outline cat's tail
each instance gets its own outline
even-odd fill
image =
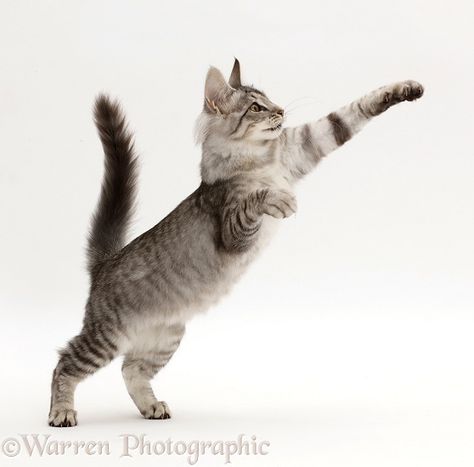
[[[132,133],[128,130],[126,120],[118,101],[111,101],[107,95],[99,95],[95,101],[94,118],[102,144],[105,158],[104,165],[104,175],[98,204],[92,218],[87,250],[88,270],[92,274],[100,264],[122,249],[125,244],[125,238],[135,204],[136,192],[135,188],[137,176],[137,160],[134,150]]]

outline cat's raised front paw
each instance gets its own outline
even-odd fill
[[[403,83],[400,91],[405,100],[411,101],[422,97],[424,90],[423,86],[419,83],[415,81],[410,80]]]
[[[404,101],[412,101],[419,98],[423,95],[424,90],[423,86],[419,83],[411,80],[407,80],[396,84],[390,89],[384,90],[382,94],[382,102],[388,107],[397,103]]]

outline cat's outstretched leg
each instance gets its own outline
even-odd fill
[[[53,373],[51,389],[51,402],[48,422],[50,426],[59,427],[68,427],[77,425],[77,413],[74,409],[74,394],[77,384],[87,377],[108,364],[118,355],[118,347],[116,343],[116,334],[110,330],[101,327],[84,328],[80,334],[72,339],[60,353],[59,361]]]
[[[163,401],[158,401],[155,396],[150,383],[151,380],[168,362],[177,349],[184,334],[185,329],[184,325],[178,324],[170,326],[161,326],[149,334],[154,337],[147,340],[147,333],[136,343],[135,348],[126,353],[122,368],[122,372],[127,389],[133,401],[144,418],[151,419],[168,419],[171,415],[167,404]]]
[[[297,127],[285,129],[281,136],[282,146],[282,161],[294,179],[298,179],[306,174],[325,156],[349,140],[358,132],[374,117],[384,112],[392,106],[404,101],[412,101],[421,97],[424,91],[423,86],[416,81],[408,80],[385,86],[378,89],[314,122],[308,123]]]

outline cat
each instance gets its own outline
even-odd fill
[[[150,384],[155,374],[166,365],[178,347],[185,331],[185,324],[193,315],[208,308],[229,291],[272,235],[280,219],[290,217],[298,209],[292,189],[295,183],[311,171],[322,158],[345,143],[370,120],[398,102],[415,100],[423,95],[423,86],[414,81],[405,81],[382,87],[314,122],[283,129],[285,111],[269,99],[264,92],[241,83],[240,65],[237,58],[228,82],[217,68],[211,67],[207,73],[203,108],[196,127],[197,140],[202,147],[201,174],[202,181],[199,187],[158,224],[125,246],[125,237],[134,207],[137,163],[132,137],[119,103],[102,94],[95,101],[95,121],[105,154],[105,169],[99,202],[93,217],[88,243],[88,267],[91,283],[82,329],[59,353],[59,360],[52,377],[49,425],[60,427],[77,425],[77,414],[74,408],[74,392],[78,383],[120,355],[124,356],[122,372],[128,392],[142,415],[148,419],[168,419],[171,413],[166,403],[156,399]]]

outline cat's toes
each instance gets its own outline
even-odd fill
[[[397,84],[392,87],[385,90],[382,94],[382,106],[383,110],[384,110],[391,106],[404,101],[412,101],[419,98],[423,95],[424,89],[422,85],[415,81],[409,80]]]
[[[283,190],[279,190],[281,191],[269,192],[262,209],[263,213],[271,216],[277,218],[286,218],[290,216],[296,212],[297,206],[296,199],[292,193]]]
[[[77,412],[74,410],[61,408],[63,409],[54,409],[50,412],[48,420],[49,425],[53,427],[72,427],[77,425]]]
[[[171,414],[168,405],[163,401],[158,401],[151,405],[141,412],[144,418],[149,419],[158,419],[162,420],[171,418]]]
[[[412,101],[419,98],[423,95],[424,90],[423,86],[419,83],[415,81],[409,81],[402,83],[400,90],[400,94],[404,101],[405,100]]]

